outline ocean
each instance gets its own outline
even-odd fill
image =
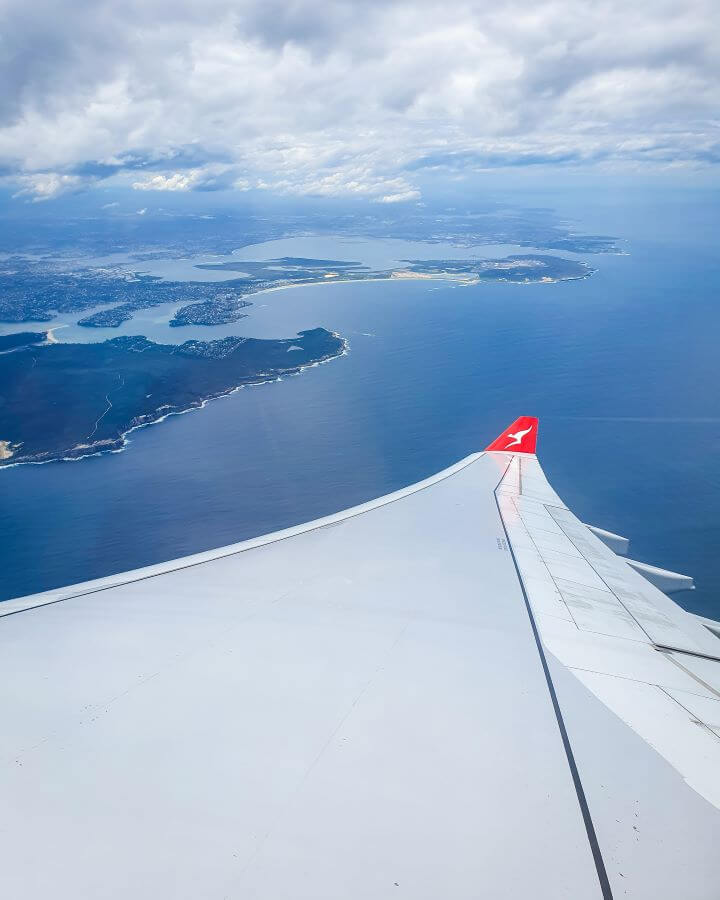
[[[330,513],[410,484],[483,447],[519,414],[540,416],[539,458],[556,491],[582,520],[630,537],[632,557],[695,576],[698,590],[676,597],[689,610],[720,619],[720,260],[716,245],[718,199],[698,191],[624,193],[532,198],[558,207],[585,231],[619,236],[627,255],[580,255],[599,270],[591,278],[557,284],[464,286],[441,281],[389,281],[306,286],[256,296],[249,317],[227,331],[289,338],[300,328],[322,326],[348,337],[348,355],[281,381],[240,390],[199,410],[132,433],[126,451],[71,462],[19,466],[0,471],[0,600],[122,571],[234,542]],[[213,335],[166,328],[167,317],[156,316],[153,340]]]

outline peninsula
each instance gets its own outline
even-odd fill
[[[38,462],[77,458],[98,452],[122,449],[128,430],[158,421],[170,414],[187,411],[249,383],[256,384],[299,372],[302,368],[337,357],[345,351],[346,342],[339,336],[319,327],[288,339],[270,340],[234,337],[213,341],[190,340],[181,345],[157,344],[144,337],[119,337],[99,343],[22,343],[14,351],[0,354],[0,467],[23,462]]]
[[[231,299],[219,299],[214,302],[208,301],[186,305],[178,309],[168,324],[172,327],[178,327],[190,325],[210,325],[231,324],[243,318],[247,318],[247,314],[240,311],[252,305],[250,301]]]
[[[133,314],[133,308],[127,304],[100,310],[78,320],[77,324],[84,327],[94,327],[98,328],[109,327],[119,327],[122,323],[131,319]]]

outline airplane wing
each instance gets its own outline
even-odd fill
[[[246,900],[476,900],[480,898],[672,898],[717,900],[720,886],[720,640],[661,591],[690,586],[687,579],[624,559],[625,539],[581,523],[549,486],[535,455],[537,420],[524,416],[488,448],[407,489],[309,524],[153,567],[5,603],[0,606],[0,794],[3,810],[0,895],[15,900],[42,898],[242,898]]]

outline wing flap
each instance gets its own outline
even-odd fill
[[[720,666],[717,639],[614,552],[558,500],[548,501],[539,498],[552,496],[536,486],[542,472],[536,458],[514,457],[513,464],[519,469],[498,502],[529,600],[536,613],[542,639],[548,650],[606,705],[657,750],[703,796],[720,807],[720,749],[713,723],[702,721],[703,733],[699,735],[697,713],[701,708],[714,718],[714,702],[720,700]],[[678,705],[676,693],[700,698],[696,711]],[[532,479],[532,493],[524,493],[526,467]],[[556,524],[560,533],[547,530],[549,519]],[[687,744],[687,753],[678,749]]]

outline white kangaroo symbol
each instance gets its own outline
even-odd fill
[[[524,437],[526,435],[532,430],[532,425],[525,430],[521,430],[517,432],[508,434],[507,437],[515,439],[508,444],[504,449],[508,449],[511,447],[516,446],[521,444]]]

